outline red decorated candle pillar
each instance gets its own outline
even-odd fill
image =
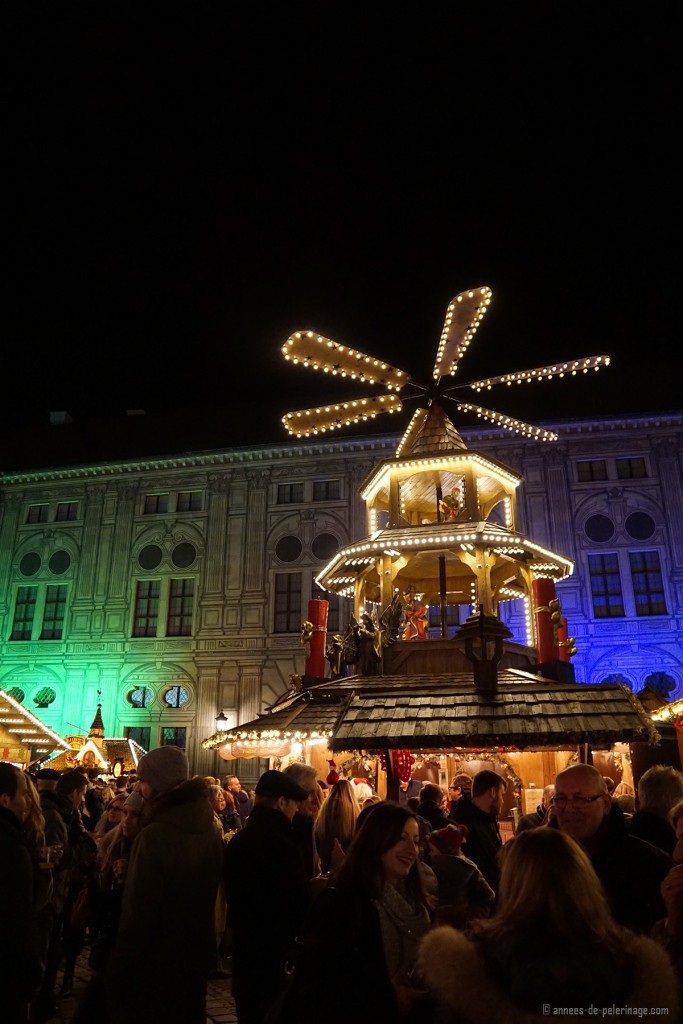
[[[323,679],[325,675],[325,655],[329,601],[316,599],[308,601],[308,620],[313,626],[307,641],[307,655],[305,665],[305,674],[311,677]]]
[[[552,615],[556,606],[553,602],[556,602],[554,580],[547,578],[538,578],[533,580],[532,585],[537,642],[537,655],[538,663],[541,664],[558,659],[558,652]]]

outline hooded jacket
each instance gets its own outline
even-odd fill
[[[213,931],[213,915],[222,866],[223,844],[214,824],[206,783],[195,778],[151,800],[143,815],[146,821],[133,845],[126,879],[117,942],[108,964],[106,982],[110,1020],[143,1019],[163,1020],[165,1024],[205,1024],[204,1003]]]

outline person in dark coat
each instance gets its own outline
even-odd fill
[[[535,811],[520,817],[515,830],[515,835],[520,833],[540,826],[546,824],[551,804],[551,800],[555,790],[554,784],[550,784],[543,788],[541,799],[541,803],[537,805]]]
[[[612,801],[601,775],[592,765],[578,764],[568,768],[558,774],[555,781],[556,790],[553,799],[554,819],[550,824],[579,842],[590,858],[593,868],[603,884],[612,913],[618,923],[638,932],[649,933],[656,921],[666,916],[659,886],[672,865],[671,858],[658,849],[628,833],[622,812]]]
[[[652,931],[652,936],[668,953],[678,979],[680,1004],[683,1008],[683,799],[671,810],[671,822],[675,831],[676,843],[673,853],[674,865],[662,882],[661,894],[666,907],[666,917],[655,925]]]
[[[455,824],[464,824],[468,831],[463,853],[478,866],[489,885],[496,893],[499,879],[498,855],[502,847],[502,840],[498,825],[498,816],[501,810],[503,797],[507,784],[503,778],[491,770],[482,770],[473,777],[471,800],[461,799],[450,814]]]
[[[223,858],[223,844],[213,822],[206,781],[200,778],[188,780],[189,768],[186,754],[177,746],[162,746],[139,759],[137,790],[145,801],[142,829],[133,844],[125,881],[121,913],[115,944],[105,968],[105,984],[109,1021],[118,1022],[129,1020],[157,1020],[166,1024],[206,1024],[205,1008],[209,966],[207,953],[213,942],[214,912]]]
[[[466,826],[449,823],[446,827],[430,833],[426,838],[428,861],[436,876],[438,887],[438,904],[434,916],[434,921],[443,924],[450,924],[455,927],[464,927],[472,918],[488,916],[492,912],[495,902],[495,894],[474,862],[465,857],[461,850],[462,843],[467,833]]]
[[[668,817],[673,807],[683,799],[683,773],[668,765],[654,765],[647,770],[638,781],[637,792],[636,812],[627,822],[626,828],[629,834],[648,842],[672,856],[676,843],[675,833]]]
[[[3,917],[3,925],[0,929],[0,1014],[4,1024],[23,1024],[27,1019],[28,1005],[38,980],[40,967],[33,924],[34,904],[34,875],[31,857],[25,843],[22,826],[29,810],[27,784],[23,773],[7,762],[0,762],[0,905]]]
[[[378,1024],[386,1022],[430,1020],[428,999],[413,975],[420,941],[430,926],[419,864],[419,827],[414,813],[398,804],[386,801],[370,807],[350,847],[346,859],[328,887],[320,893],[300,933],[300,942],[294,956],[292,981],[276,1012],[267,1018],[267,1024]],[[335,968],[335,958],[341,956],[351,972]]]
[[[420,791],[417,811],[418,815],[427,820],[432,831],[447,827],[449,823],[445,815],[439,806],[443,798],[443,794],[439,786],[432,783],[425,783]]]
[[[253,803],[249,796],[243,789],[238,776],[226,776],[222,787],[231,793],[235,809],[239,815],[242,827],[243,827],[253,808]]]
[[[287,956],[294,942],[297,931],[309,908],[310,898],[309,883],[298,848],[292,840],[292,821],[300,802],[307,799],[308,793],[285,773],[272,770],[264,773],[257,783],[255,805],[245,827],[236,833],[225,850],[225,886],[228,909],[228,922],[233,930],[233,992],[240,1024],[261,1024],[278,991]]]

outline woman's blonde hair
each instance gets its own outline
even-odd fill
[[[325,792],[318,782],[309,799],[309,806],[312,819],[314,823],[316,822],[322,807],[326,799]]]
[[[27,788],[29,799],[29,810],[24,825],[24,830],[28,840],[31,845],[42,845],[44,841],[45,819],[41,806],[39,792],[33,780],[29,774],[25,773]]]
[[[347,851],[355,834],[356,820],[359,813],[359,807],[354,794],[352,784],[346,780],[341,780],[332,786],[316,819],[314,828],[316,844],[321,863],[322,874],[329,874],[334,840],[337,839],[342,848]]]
[[[575,940],[579,937],[604,944],[616,951],[623,948],[623,931],[613,918],[601,883],[581,846],[570,837],[552,827],[541,827],[518,834],[504,849],[498,899],[498,909],[494,917],[475,926],[476,933],[492,941],[530,930],[545,932]]]

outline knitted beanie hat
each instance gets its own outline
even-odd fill
[[[450,854],[454,855],[459,852],[463,841],[466,837],[468,831],[466,826],[462,825],[449,825],[441,829],[431,832],[428,836],[428,840],[441,854]]]
[[[124,806],[134,813],[141,813],[144,806],[144,799],[139,793],[133,792],[126,798]]]
[[[185,753],[178,746],[160,746],[142,757],[137,766],[138,779],[150,785],[156,793],[164,793],[187,781],[189,777],[189,764]]]

